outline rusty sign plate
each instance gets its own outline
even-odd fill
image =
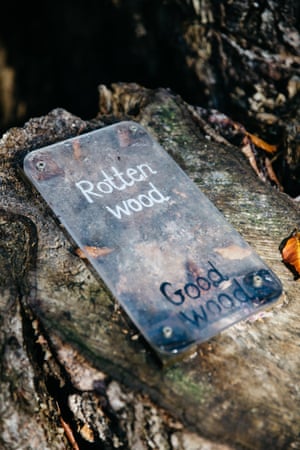
[[[138,328],[162,359],[177,355],[206,340],[227,327],[255,313],[274,302],[281,294],[280,281],[184,172],[141,125],[133,122],[122,122],[34,151],[28,154],[24,162],[24,169],[27,176],[41,194],[80,249]]]

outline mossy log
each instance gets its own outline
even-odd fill
[[[62,109],[55,109],[46,116],[30,120],[24,127],[9,130],[0,140],[1,162],[0,261],[1,267],[0,326],[0,447],[7,449],[41,448],[46,449],[78,448],[183,449],[201,448],[220,449],[300,449],[300,372],[299,345],[300,285],[282,262],[278,247],[281,241],[299,222],[299,207],[291,198],[258,179],[245,158],[236,147],[215,142],[208,138],[182,99],[166,90],[151,91],[135,84],[115,84],[111,88],[100,86],[100,115],[88,123]],[[25,181],[22,174],[22,162],[25,154],[40,147],[123,119],[130,119],[141,123],[166,149],[281,279],[285,292],[279,302],[264,314],[233,326],[200,346],[194,354],[171,367],[163,368],[101,282],[90,271],[83,260],[74,254],[74,248],[42,199]]]

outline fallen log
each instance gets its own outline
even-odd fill
[[[299,222],[299,208],[295,201],[257,178],[244,156],[237,148],[226,143],[214,142],[181,98],[164,89],[153,91],[134,84],[116,84],[111,87],[100,86],[100,113],[93,121],[84,121],[61,109],[56,109],[44,117],[32,119],[22,128],[11,129],[1,139],[1,253],[1,306],[0,441],[4,448],[27,448],[29,444],[34,448],[65,448],[67,439],[71,448],[147,448],[186,449],[190,448],[233,449],[298,448],[300,415],[299,376],[299,284],[282,262],[278,247],[281,242]],[[274,271],[283,283],[284,293],[280,301],[268,311],[232,327],[200,346],[195,353],[171,367],[163,368],[127,317],[114,301],[101,281],[93,275],[83,260],[76,255],[74,247],[43,200],[22,176],[22,162],[26,154],[32,150],[124,119],[134,120],[142,124],[162,145]]]

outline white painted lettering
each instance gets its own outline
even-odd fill
[[[149,186],[153,189],[148,192],[148,194],[149,196],[154,203],[161,203],[169,200],[171,198],[169,197],[164,197],[161,193],[153,184],[154,183],[149,183]]]
[[[116,205],[114,209],[110,207],[106,206],[106,209],[117,218],[120,219],[122,218],[122,214],[127,216],[131,215],[132,211],[137,212],[142,211],[144,207],[152,207],[156,203],[161,203],[169,200],[171,198],[163,196],[161,192],[152,184],[154,183],[148,183],[151,188],[148,192],[148,194],[143,194],[139,195],[136,199],[132,198],[122,201],[122,206]]]
[[[104,181],[100,182],[98,182],[96,186],[99,191],[106,194],[109,193],[111,193],[113,191],[113,187],[108,183]]]
[[[136,199],[128,199],[127,201],[127,205],[128,205],[130,209],[136,212],[141,211],[143,208],[142,204]]]
[[[138,165],[137,168],[142,174],[146,179],[148,176],[146,172],[145,174],[144,168],[147,168],[150,174],[155,174],[158,172],[154,170],[147,164],[145,162],[144,164]]]
[[[120,219],[122,218],[122,214],[124,214],[128,216],[131,215],[131,212],[126,201],[123,201],[123,207],[122,207],[118,205],[115,206],[115,209],[109,208],[111,207],[106,206],[106,209],[117,218]]]
[[[94,183],[85,179],[75,183],[76,188],[78,188],[88,203],[94,203],[95,198],[102,198],[107,195],[112,194],[114,190],[119,191],[123,191],[127,188],[132,187],[135,183],[143,181],[153,174],[157,174],[157,171],[152,169],[148,163],[144,163],[136,166],[135,168],[129,167],[123,172],[112,166],[109,171],[101,169],[102,179],[94,184]],[[150,208],[157,204],[170,201],[170,196],[164,196],[154,184],[150,181],[148,191],[135,197],[124,200],[114,206],[104,206],[114,217],[120,220],[125,216],[129,216],[133,213],[139,212],[146,208]],[[215,283],[219,281],[214,279]]]
[[[77,188],[81,191],[84,196],[89,203],[93,203],[94,201],[91,197],[92,195],[98,197],[103,197],[102,195],[93,191],[94,185],[94,184],[89,181],[85,180],[81,180],[80,182],[76,182],[75,184]]]
[[[115,176],[123,183],[121,186],[122,187],[116,187],[118,190],[122,190],[126,188],[126,186],[131,186],[135,183],[134,182],[133,180],[128,182],[124,179],[123,174],[123,172],[119,172],[115,167],[112,167],[112,171],[113,171]]]
[[[144,194],[142,194],[138,196],[138,199],[141,204],[145,207],[151,207],[153,206],[153,202],[150,197],[146,197],[148,196]]]
[[[145,178],[143,174],[141,174],[136,176],[134,175],[138,174],[137,170],[132,168],[128,168],[126,172],[127,176],[132,180],[137,182],[145,180]]]
[[[103,170],[101,170],[102,173],[104,177],[103,182],[107,182],[110,183],[113,188],[116,188],[114,184],[113,185],[113,181],[114,177],[112,176],[107,175],[105,171]]]

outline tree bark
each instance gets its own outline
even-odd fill
[[[296,202],[257,178],[247,161],[236,147],[215,142],[206,135],[204,119],[197,121],[187,104],[179,97],[163,89],[153,91],[134,84],[115,84],[110,87],[100,86],[100,113],[93,121],[84,121],[61,109],[56,109],[46,116],[30,120],[23,128],[10,129],[1,139],[1,179],[0,262],[1,266],[0,327],[1,356],[0,365],[0,442],[4,449],[46,448],[53,449],[72,448],[189,449],[193,448],[230,449],[300,448],[299,431],[300,415],[299,376],[299,285],[281,261],[278,245],[299,220],[299,208]],[[280,278],[284,287],[284,295],[279,303],[258,317],[238,324],[200,346],[194,355],[172,367],[163,368],[119,307],[115,304],[100,280],[95,278],[83,261],[74,254],[71,243],[40,196],[24,181],[21,168],[24,155],[34,149],[129,117],[144,125],[216,205],[233,225],[257,251]]]

